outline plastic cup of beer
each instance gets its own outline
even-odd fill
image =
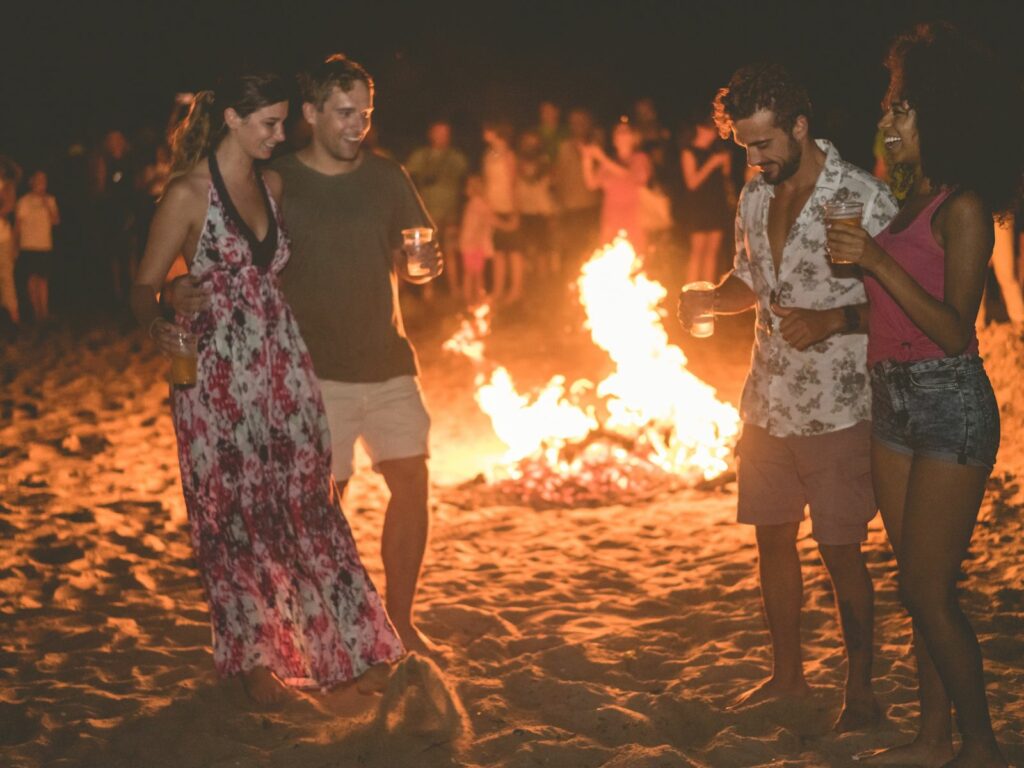
[[[694,338],[706,338],[712,336],[715,328],[714,299],[715,284],[707,281],[698,281],[686,284],[681,289],[683,293],[688,295],[687,302],[693,309],[693,318],[690,324],[689,331]]]
[[[823,205],[826,226],[830,227],[834,225],[860,227],[863,213],[863,206],[862,202],[834,201]],[[835,258],[830,252],[829,257],[833,264],[852,264],[849,260]]]
[[[430,275],[432,271],[432,263],[435,251],[434,244],[435,230],[429,227],[415,227],[401,230],[403,241],[403,249],[407,258],[407,272],[412,277],[422,277]]]
[[[178,387],[187,387],[194,386],[197,382],[197,339],[195,335],[183,330],[176,330],[172,335],[174,348],[170,356],[171,363],[170,380],[172,385]]]

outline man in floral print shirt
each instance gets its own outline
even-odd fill
[[[833,584],[849,662],[844,705],[835,728],[841,732],[873,725],[881,714],[870,684],[873,647],[873,588],[860,548],[876,510],[870,476],[870,394],[866,364],[866,297],[860,278],[849,268],[830,265],[825,247],[824,202],[846,200],[864,203],[863,225],[871,234],[881,230],[898,211],[888,188],[864,171],[841,160],[835,147],[810,135],[811,106],[806,92],[781,65],[766,64],[740,68],[715,100],[715,119],[721,133],[746,149],[748,164],[761,172],[744,187],[736,217],[736,254],[733,269],[715,290],[715,312],[726,315],[756,309],[755,338],[750,371],[742,395],[743,434],[738,447],[738,520],[755,526],[762,596],[772,642],[773,674],[737,700],[738,705],[774,697],[806,695],[810,690],[804,677],[799,635],[803,585],[796,541],[805,506],[809,506],[813,533]],[[680,320],[686,324],[694,312],[687,294],[680,295]]]

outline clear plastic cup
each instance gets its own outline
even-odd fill
[[[427,227],[416,227],[402,230],[403,248],[407,258],[407,272],[412,277],[422,277],[430,275],[432,271],[432,261],[434,257],[434,239],[435,233],[434,229]]]
[[[863,211],[863,206],[862,202],[834,201],[823,205],[826,226],[841,225],[839,226],[861,226]],[[830,261],[834,264],[852,264],[848,260],[836,258],[829,252]]]
[[[188,331],[178,330],[172,334],[174,349],[170,356],[171,365],[170,370],[170,383],[177,387],[187,387],[194,386],[197,382],[197,337]]]
[[[694,307],[694,315],[688,330],[694,338],[706,338],[712,336],[715,328],[714,299],[715,284],[707,281],[698,281],[684,285],[681,290],[690,296],[687,301]]]

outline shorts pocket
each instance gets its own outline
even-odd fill
[[[913,387],[922,390],[955,390],[959,388],[958,371],[954,365],[949,365],[930,370],[920,371],[908,370],[908,378]]]
[[[955,384],[953,387],[917,387],[911,391],[909,428],[910,446],[915,450],[957,455],[963,453],[967,444],[968,417],[964,394]]]

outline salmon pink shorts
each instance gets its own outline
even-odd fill
[[[822,545],[843,545],[859,543],[867,539],[867,525],[877,512],[870,472],[871,425],[867,420],[850,427],[817,435],[772,436],[765,428],[746,424],[736,450],[738,459],[738,522],[755,525],[776,525],[803,521],[805,508],[809,508],[812,527],[811,536]]]

